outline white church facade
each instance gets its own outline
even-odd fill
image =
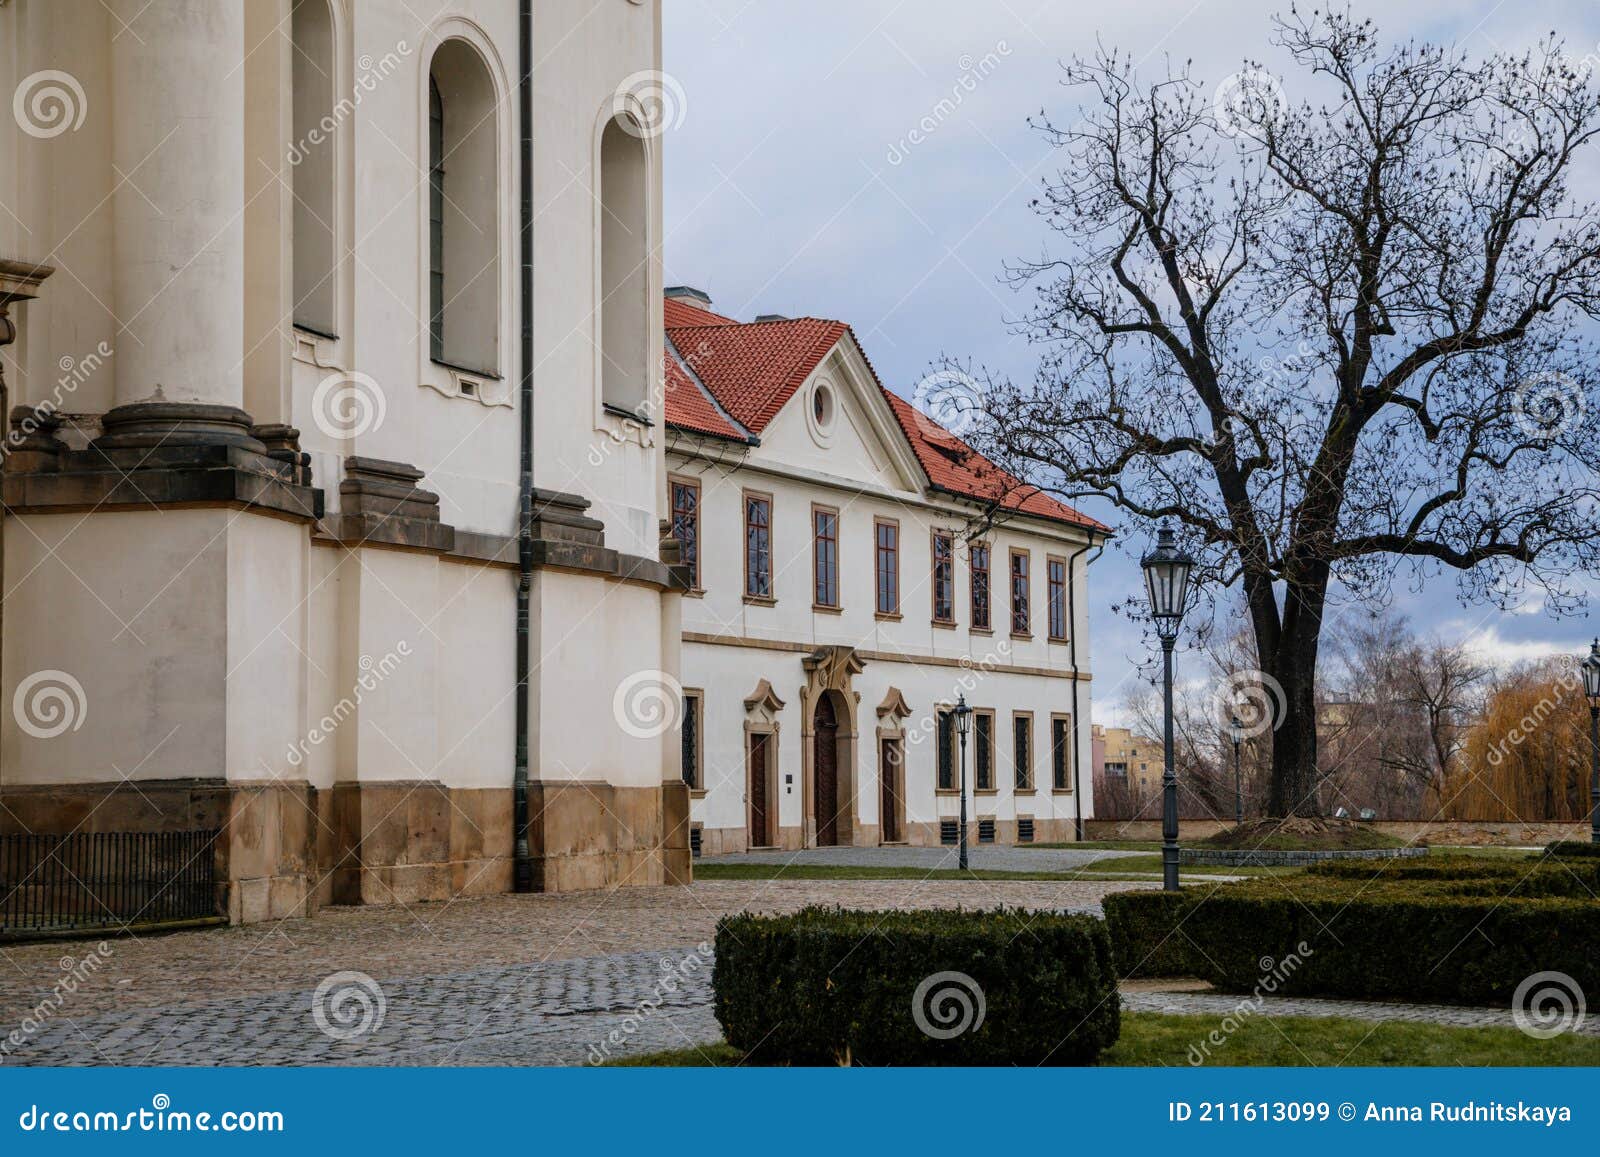
[[[950,431],[883,388],[848,325],[812,318],[763,318],[744,324],[715,312],[705,293],[677,286],[666,300],[668,469],[665,499],[692,583],[683,605],[684,774],[691,791],[692,842],[704,856],[760,848],[954,843],[960,814],[961,750],[953,709],[963,700],[973,711],[966,749],[970,841],[1006,844],[1073,840],[1092,811],[1087,571],[1107,528],[1001,472]]]
[[[413,902],[492,892],[680,882],[689,879],[688,808],[677,731],[629,725],[618,694],[644,674],[670,686],[679,671],[683,577],[665,530],[664,432],[647,417],[661,350],[661,0],[11,0],[0,7],[0,361],[7,389],[0,664],[0,839],[26,863],[8,889],[54,904],[110,836],[129,837],[110,871],[136,892],[176,863],[177,836],[203,835],[217,910],[238,923],[309,914],[320,904]],[[150,898],[116,918],[150,918]]]

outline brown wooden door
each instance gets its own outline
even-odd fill
[[[899,740],[885,738],[881,743],[880,766],[880,810],[882,842],[898,842],[903,838],[900,831],[899,806],[899,793],[900,751]]]
[[[750,738],[749,765],[749,842],[751,846],[771,846],[769,818],[768,777],[768,734],[754,734]]]
[[[838,725],[831,698],[825,695],[817,705],[815,720],[814,747],[814,778],[815,790],[816,842],[818,846],[832,846],[837,844],[838,781],[837,752]]]

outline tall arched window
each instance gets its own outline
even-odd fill
[[[617,116],[606,125],[600,142],[600,200],[601,298],[599,316],[599,348],[603,403],[609,408],[629,413],[641,413],[648,399],[650,371],[647,324],[650,314],[648,298],[649,250],[648,246],[649,182],[648,158],[641,131],[635,122]]]
[[[291,68],[293,142],[289,154],[289,174],[294,197],[292,259],[293,322],[297,325],[325,335],[333,335],[336,328],[336,280],[334,100],[335,86],[334,25],[328,0],[295,0],[291,18],[292,64]]]
[[[497,375],[499,359],[499,280],[497,110],[493,81],[483,58],[465,40],[447,40],[434,54],[429,77],[429,348],[433,360],[481,374]]]

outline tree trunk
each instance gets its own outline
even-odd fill
[[[1313,671],[1286,664],[1276,674],[1270,669],[1265,672],[1278,681],[1284,692],[1284,718],[1272,737],[1272,770],[1267,812],[1274,817],[1321,815],[1318,797],[1316,701]]]
[[[1273,650],[1258,646],[1262,673],[1282,688],[1282,713],[1272,732],[1272,755],[1268,813],[1271,817],[1320,816],[1316,674],[1326,583],[1324,574],[1318,582],[1287,587],[1282,625]]]

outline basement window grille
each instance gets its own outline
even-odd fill
[[[957,820],[949,819],[940,820],[940,840],[942,845],[954,845],[958,843],[959,837],[959,825]]]
[[[978,824],[978,843],[994,843],[996,834],[995,821],[991,819],[979,819]]]
[[[1019,843],[1033,843],[1035,838],[1033,818],[1019,818],[1017,837]]]
[[[116,930],[166,924],[221,920],[215,883],[216,830],[157,833],[76,833],[63,836],[22,834],[0,836],[0,940],[96,930]]]
[[[692,826],[690,834],[690,849],[693,858],[700,858],[702,854],[702,838],[703,828],[700,826]]]

